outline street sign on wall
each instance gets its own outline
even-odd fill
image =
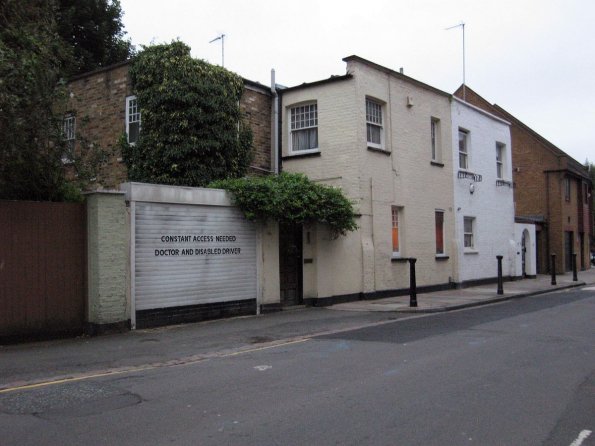
[[[134,215],[134,280],[135,310],[142,310],[251,299],[255,299],[257,294],[256,245],[255,225],[247,220],[236,207],[201,205],[153,203],[136,201]]]

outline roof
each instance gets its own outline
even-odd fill
[[[308,83],[304,83],[291,87],[286,87],[279,91],[283,93],[296,90],[322,85],[335,82],[348,80],[353,77],[350,73],[345,75],[333,75],[326,79],[321,80]]]
[[[131,59],[124,61],[104,67],[99,68],[95,70],[79,74],[68,79],[68,82],[72,82],[89,77],[102,73],[111,71],[116,69],[131,64]],[[269,87],[258,82],[247,79],[242,77],[245,86],[258,91],[265,94],[271,95],[270,87]]]
[[[496,114],[500,115],[507,120],[528,132],[540,142],[557,157],[564,157],[568,159],[567,170],[587,179],[589,178],[588,173],[583,165],[552,143],[511,114],[503,108],[496,104],[492,104],[468,86],[465,84],[465,90],[477,96],[479,100]],[[461,90],[462,92],[463,85],[462,85],[453,93],[457,96]]]
[[[383,72],[405,81],[415,85],[419,87],[433,92],[451,99],[452,94],[443,91],[405,75],[401,73],[380,65],[363,58],[356,55],[352,55],[342,59],[346,62],[351,62],[353,61],[361,63],[379,71]]]

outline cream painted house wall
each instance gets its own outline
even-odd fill
[[[456,250],[459,254],[458,269],[455,274],[455,281],[465,282],[497,277],[497,255],[503,255],[503,276],[516,276],[516,246],[514,228],[514,208],[512,178],[510,124],[503,120],[456,98],[452,102],[452,161],[454,180],[454,203],[456,211]],[[459,165],[459,128],[468,131],[468,169],[461,169]],[[473,247],[464,247],[464,217],[473,218]],[[503,181],[498,182],[496,162],[496,143],[504,144],[503,171]],[[458,178],[460,171],[481,175],[481,180],[468,178]]]
[[[452,161],[451,114],[450,95],[395,72],[355,57],[346,58],[349,79],[345,77],[286,90],[282,96],[282,137],[283,171],[306,173],[312,180],[340,187],[354,203],[358,213],[359,230],[333,241],[324,227],[304,228],[304,258],[313,262],[304,264],[304,298],[323,298],[359,294],[380,295],[407,288],[409,284],[409,267],[406,257],[417,257],[417,286],[447,285],[452,278],[455,262]],[[290,139],[289,116],[291,107],[315,101],[318,106],[318,136],[320,153],[294,157],[288,148]],[[366,97],[381,103],[383,119],[383,146],[381,150],[368,149],[366,129]],[[393,205],[400,208],[400,258],[394,258],[392,250],[392,210]],[[435,210],[444,211],[445,254],[436,256]],[[440,156],[432,163],[430,122],[433,118],[438,120],[438,139]]]

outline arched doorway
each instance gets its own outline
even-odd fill
[[[524,278],[528,276],[527,271],[531,271],[530,265],[531,257],[530,252],[531,254],[531,244],[529,231],[526,228],[523,232],[521,242],[521,250],[522,272],[522,277]],[[529,256],[527,251],[529,250]]]

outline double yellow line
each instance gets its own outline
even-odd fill
[[[171,360],[163,362],[120,368],[109,369],[102,371],[93,371],[65,377],[61,376],[24,384],[14,384],[0,385],[0,394],[18,391],[26,390],[97,378],[133,373],[167,367],[190,365],[205,361],[210,359],[230,357],[294,344],[301,343],[308,341],[311,337],[305,337],[291,340],[277,341],[273,341],[267,345],[254,348],[247,348],[234,351],[227,351],[201,355],[197,355],[184,358]]]

